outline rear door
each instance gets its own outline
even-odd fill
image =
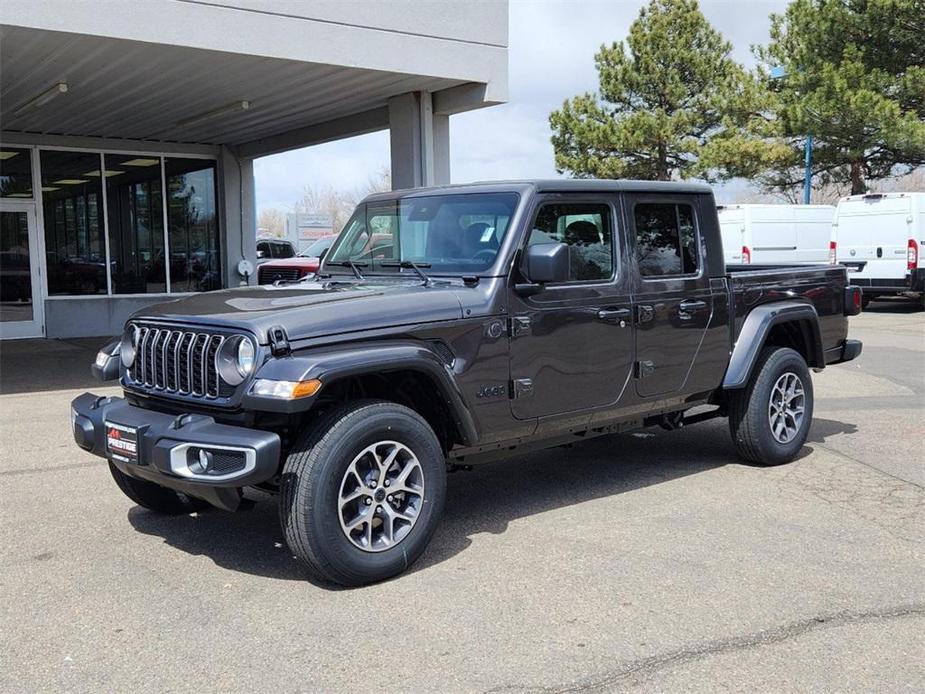
[[[832,224],[835,210],[834,206],[811,205],[799,207],[795,211],[796,240],[797,248],[795,262],[802,264],[823,264],[828,263]]]
[[[743,251],[747,246],[745,235],[745,208],[718,208],[718,214],[722,239],[724,257],[726,264],[746,264],[748,260]]]
[[[713,303],[710,280],[705,270],[705,253],[699,226],[696,196],[676,195],[636,194],[626,196],[626,209],[637,272],[634,303],[636,316],[636,391],[642,397],[669,395],[682,390],[689,376],[712,317]]]
[[[754,207],[751,211],[751,220],[750,224],[752,259],[752,264],[783,264],[796,262],[797,235],[794,219],[794,208],[788,205]]]
[[[512,384],[511,408],[515,418],[524,419],[589,411],[594,408],[615,405],[621,398],[631,379],[633,356],[631,285],[624,264],[620,259],[621,239],[615,196],[569,194],[539,196],[531,212],[526,245],[560,242],[570,245],[571,266],[569,282],[545,285],[544,290],[531,296],[520,296],[512,286],[509,290],[511,315],[510,369]]]
[[[888,196],[869,195],[840,201],[836,217],[835,238],[837,245],[837,260],[848,267],[850,280],[865,280],[864,284],[869,286],[900,287],[905,279],[907,264],[908,241],[910,237],[911,215],[910,198]]]

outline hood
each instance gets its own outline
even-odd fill
[[[378,282],[373,278],[365,281],[325,281],[303,282],[279,286],[261,285],[196,294],[146,307],[135,313],[131,318],[219,327],[239,327],[253,332],[262,344],[267,342],[267,331],[273,326],[283,326],[291,340],[396,326],[461,319],[462,309],[455,285],[441,283],[426,288],[420,282],[386,279]]]

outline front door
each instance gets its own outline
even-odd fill
[[[602,196],[550,195],[539,199],[533,210],[527,244],[566,243],[570,248],[570,278],[568,282],[548,285],[539,293],[524,298],[511,288],[511,346],[512,412],[515,418],[522,419],[588,411],[592,408],[617,404],[631,379],[632,367],[632,341],[631,298],[627,276],[619,259],[621,246],[618,219],[613,200]]]
[[[39,337],[43,336],[43,307],[41,281],[39,268],[40,258],[34,205],[0,201],[0,338]]]
[[[697,361],[699,351],[712,317],[713,303],[710,280],[706,273],[696,209],[696,200],[691,196],[639,195],[626,195],[626,204],[638,275],[635,297],[636,329],[636,389],[639,396],[648,397],[674,394],[683,390]]]

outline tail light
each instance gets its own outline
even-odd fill
[[[862,295],[862,291],[859,286],[849,285],[845,289],[845,298],[844,313],[848,316],[855,316],[860,314],[862,310],[863,299]]]
[[[750,250],[747,246],[743,246],[741,250],[743,264],[751,264],[751,254]]]
[[[837,260],[837,245],[836,241],[830,241],[828,259],[830,264],[836,264]]]
[[[911,271],[916,269],[918,265],[918,245],[914,239],[909,239],[907,249],[907,269]]]

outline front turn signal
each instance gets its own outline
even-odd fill
[[[302,381],[288,381],[265,379],[257,379],[251,389],[252,395],[281,399],[295,399],[309,397],[317,393],[322,386],[322,382],[317,379]]]

